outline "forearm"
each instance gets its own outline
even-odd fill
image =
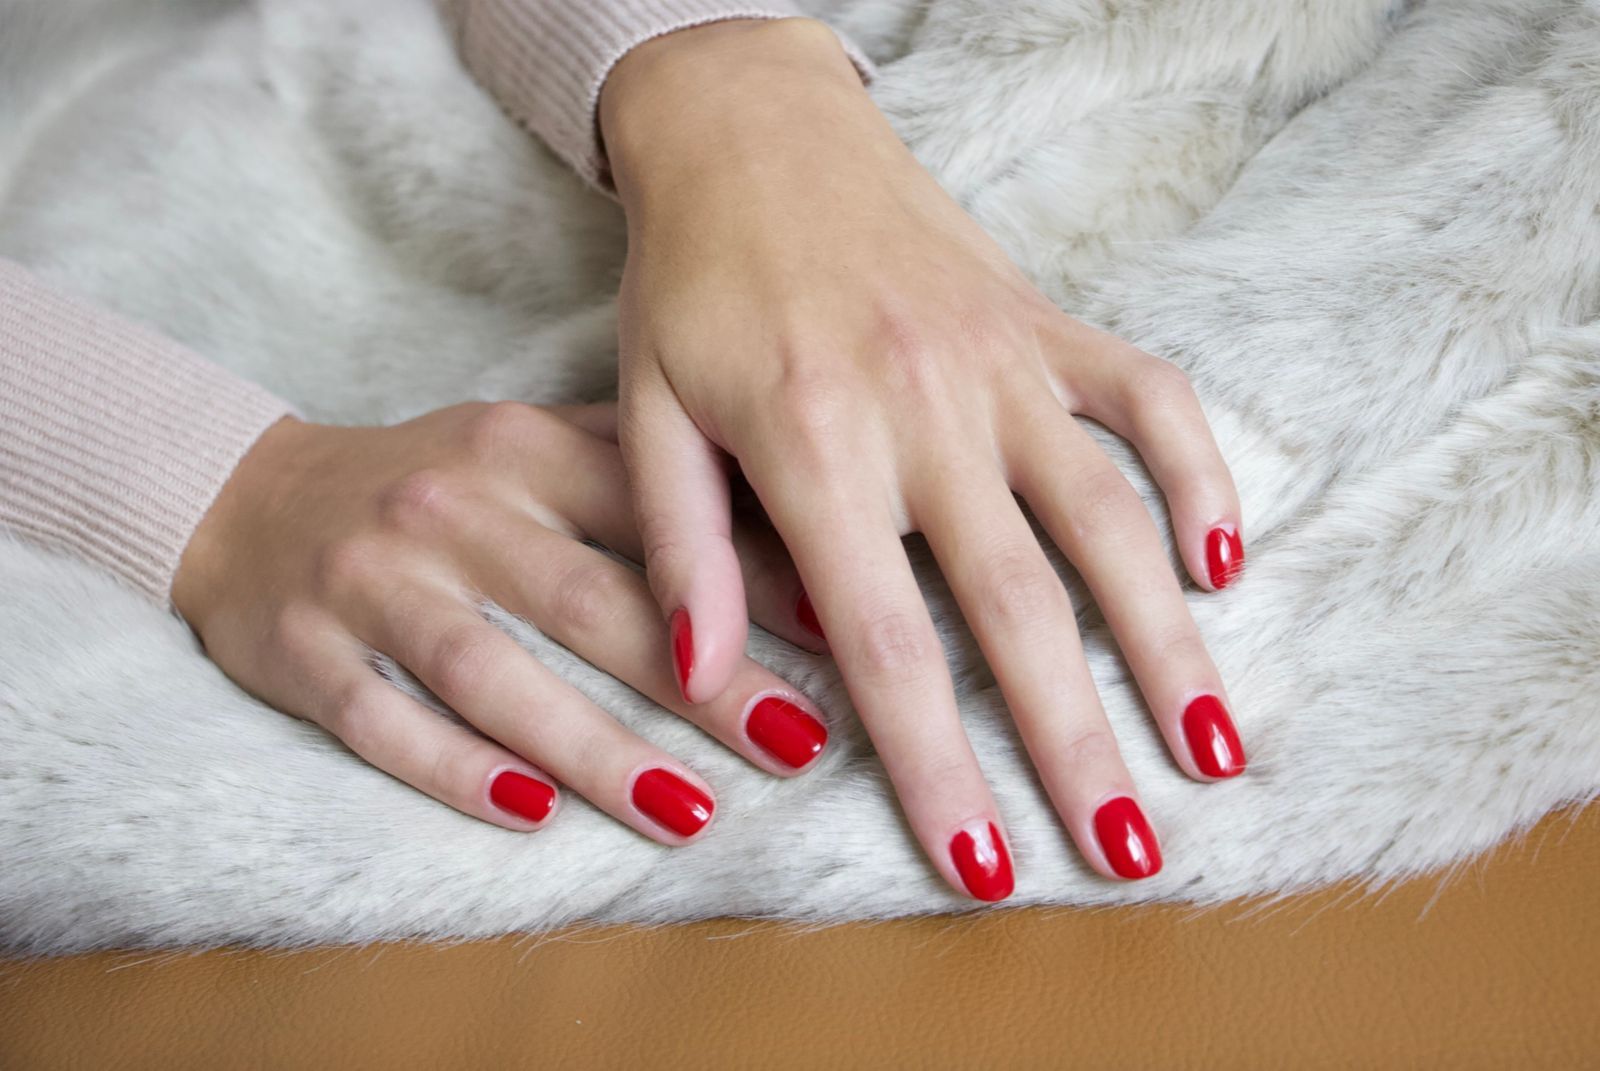
[[[289,412],[288,404],[155,332],[51,288],[19,265],[0,259],[0,527],[31,541],[101,566],[165,605],[179,558],[189,538],[239,459],[263,430]]]

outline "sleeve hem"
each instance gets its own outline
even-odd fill
[[[283,400],[146,328],[51,289],[20,267],[0,261],[0,369],[8,386],[0,405],[0,523],[37,543],[102,566],[163,605],[169,605],[172,578],[191,535],[244,455],[269,426],[294,412]]]
[[[614,197],[607,161],[598,131],[597,113],[600,92],[613,67],[633,48],[662,35],[726,19],[775,19],[805,16],[795,5],[780,3],[751,7],[708,0],[617,0],[595,4],[564,0],[540,5],[517,0],[446,0],[464,62],[512,118],[543,139],[572,168],[594,188]],[[851,40],[834,31],[865,84],[876,76],[872,62]]]

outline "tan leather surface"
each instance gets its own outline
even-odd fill
[[[1171,907],[1105,910],[1023,909],[806,931],[778,925],[719,921],[650,930],[611,928],[453,946],[401,945],[274,954],[232,951],[183,956],[118,953],[0,966],[0,1066],[9,1071],[43,1068],[899,1067],[1286,1068],[1329,1067],[1600,1068],[1600,805],[1549,819],[1527,837],[1444,882],[1437,876],[1401,886],[1380,898],[1340,889],[1270,904],[1240,904],[1208,911]]]

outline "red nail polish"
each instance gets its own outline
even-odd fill
[[[545,782],[514,771],[504,771],[496,776],[490,785],[490,797],[492,802],[501,809],[528,821],[537,822],[543,821],[552,811],[556,798],[556,790]]]
[[[1236,530],[1229,531],[1219,527],[1208,532],[1206,543],[1206,558],[1208,574],[1213,588],[1221,590],[1234,580],[1244,565],[1244,554],[1241,538]]]
[[[1125,879],[1140,879],[1155,875],[1162,867],[1162,857],[1154,834],[1137,803],[1129,797],[1118,797],[1102,805],[1095,814],[1093,821],[1095,832],[1113,871]]]
[[[710,797],[682,778],[665,769],[653,768],[643,772],[635,779],[632,795],[633,804],[642,812],[665,827],[682,836],[691,836],[705,826],[712,816],[714,805]]]
[[[801,592],[796,608],[796,614],[799,624],[806,630],[820,639],[825,640],[825,635],[813,605],[807,593]]]
[[[798,769],[810,762],[822,751],[828,736],[826,727],[796,704],[775,696],[768,696],[755,705],[746,721],[746,733],[751,740],[785,764]]]
[[[1234,723],[1220,700],[1209,694],[1198,697],[1189,704],[1182,717],[1183,731],[1197,766],[1206,776],[1221,778],[1233,777],[1245,771],[1246,758]]]
[[[694,653],[692,627],[687,610],[680,608],[671,615],[669,629],[677,680],[682,696],[688,702],[688,686],[690,677],[694,668]]]
[[[1004,899],[1014,890],[1014,877],[1011,859],[1004,841],[994,823],[987,821],[976,836],[966,830],[958,831],[950,842],[950,853],[957,871],[970,894],[980,900],[992,902]]]

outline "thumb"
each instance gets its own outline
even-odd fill
[[[744,654],[749,625],[740,563],[732,540],[730,496],[725,454],[701,432],[666,382],[656,379],[624,393],[619,432],[649,583],[669,626],[670,655],[682,695],[691,703],[705,703],[724,692]]]

